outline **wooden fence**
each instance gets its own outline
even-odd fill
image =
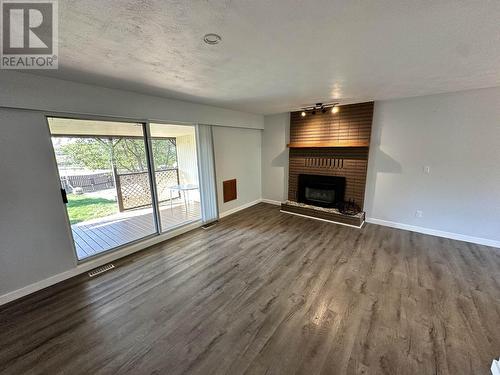
[[[103,172],[105,173],[93,174],[81,175],[61,176],[61,185],[68,193],[72,192],[73,188],[81,188],[83,192],[93,192],[111,188],[115,186],[113,179],[113,176],[111,172]]]

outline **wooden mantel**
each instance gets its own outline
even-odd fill
[[[344,140],[321,142],[294,142],[287,144],[287,148],[321,148],[344,147],[369,147],[369,140],[363,140]]]

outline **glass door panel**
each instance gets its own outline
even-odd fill
[[[78,259],[82,260],[116,248],[156,233],[156,228],[148,166],[143,124],[122,122],[86,120],[50,117],[48,120],[62,188],[66,193],[68,202],[66,206]]]
[[[159,214],[162,233],[177,227],[201,219],[199,185],[196,145],[195,127],[187,125],[156,124],[150,123],[150,129],[152,154],[155,171],[156,188],[159,204]]]

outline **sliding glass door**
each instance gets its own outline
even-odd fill
[[[199,184],[195,127],[186,125],[156,124],[150,123],[151,147],[155,172],[155,180],[159,206],[159,214],[161,231],[165,232],[201,218]]]
[[[48,121],[63,194],[78,260],[83,260],[160,233],[165,233],[178,227],[201,219],[200,181],[198,167],[196,127],[188,125],[156,124],[49,117]],[[215,190],[211,194],[215,198]]]
[[[154,205],[149,169],[149,163],[144,124],[123,122],[86,120],[50,117],[48,121],[62,188],[67,198],[66,206],[78,259],[82,260],[122,246],[157,233]]]

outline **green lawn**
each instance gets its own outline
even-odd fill
[[[95,197],[90,197],[84,194],[80,195],[68,194],[68,200],[67,209],[71,224],[75,224],[81,222],[107,216],[118,212],[116,201]]]

